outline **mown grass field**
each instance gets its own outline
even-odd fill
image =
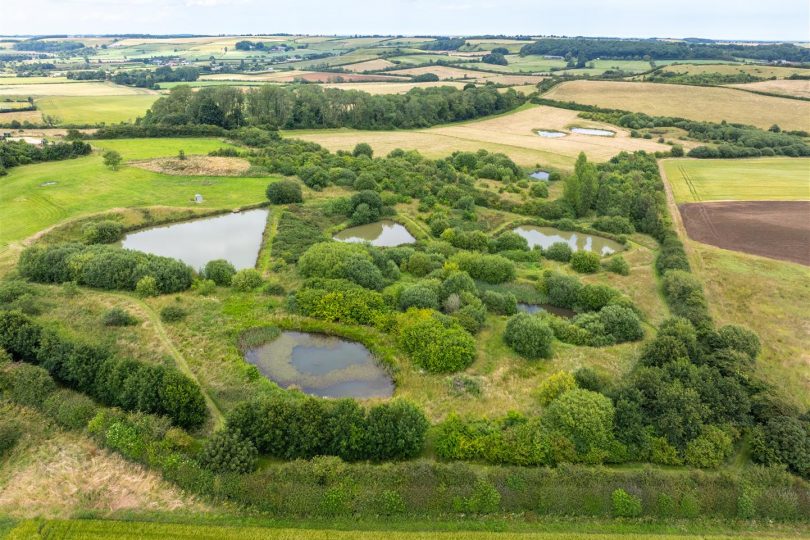
[[[583,538],[594,540],[616,540],[620,539],[639,540],[655,539],[660,540],[690,540],[698,538],[709,540],[737,540],[756,538],[784,539],[791,538],[807,538],[803,533],[778,531],[770,532],[742,532],[695,534],[672,532],[633,532],[633,525],[622,527],[629,532],[609,532],[603,533],[592,531],[585,533],[574,530],[570,532],[511,532],[476,530],[457,530],[447,531],[425,530],[350,530],[298,528],[272,528],[257,526],[234,527],[230,526],[120,521],[74,520],[25,521],[18,524],[11,532],[8,538],[33,538],[71,540],[94,540],[99,539],[132,540],[148,538],[163,538],[205,540],[213,539],[242,540],[275,539],[280,540],[375,540],[381,539],[398,540],[576,540]]]
[[[751,83],[734,85],[729,86],[740,89],[758,92],[763,92],[810,99],[810,80],[770,80]]]
[[[90,96],[94,97],[103,96],[123,96],[157,94],[153,90],[117,85],[110,82],[71,82],[55,83],[51,82],[20,84],[4,84],[0,80],[0,96],[20,96],[24,97],[31,96]]]
[[[810,200],[810,158],[758,158],[732,160],[712,159],[671,159],[663,161],[666,173],[678,203],[724,200]]]
[[[652,115],[673,116],[696,120],[719,122],[723,120],[754,125],[765,129],[777,123],[782,129],[795,130],[810,130],[810,102],[783,98],[759,95],[730,88],[704,87],[650,83],[611,81],[590,81],[582,80],[563,83],[551,89],[543,97],[563,101],[573,101],[578,103],[645,113]]]
[[[0,191],[0,213],[3,217],[3,225],[0,229],[0,246],[23,239],[45,228],[72,217],[101,211],[116,207],[158,205],[212,208],[231,208],[262,201],[269,178],[185,176],[164,175],[125,165],[118,171],[113,171],[104,166],[100,154],[71,160],[28,165],[12,169],[4,179]],[[98,147],[118,149],[126,159],[144,159],[154,157],[175,155],[181,147],[189,154],[205,152],[225,145],[216,139],[175,139],[171,141],[153,139],[139,142],[124,140],[97,142]],[[198,205],[192,201],[196,193],[203,194],[204,202]],[[53,185],[42,186],[48,182],[57,182]]]
[[[590,159],[603,162],[623,150],[665,151],[670,147],[651,140],[630,137],[627,131],[608,125],[584,120],[577,117],[576,111],[540,106],[527,105],[513,112],[480,120],[417,130],[402,130],[390,131],[324,130],[290,131],[284,135],[316,142],[332,150],[350,150],[359,142],[369,142],[378,155],[384,155],[396,148],[415,149],[429,157],[443,157],[457,150],[476,151],[481,148],[506,154],[519,164],[525,166],[543,165],[568,169],[572,167],[579,152],[584,151]],[[599,127],[616,131],[616,137],[599,137],[571,133],[565,137],[555,139],[536,136],[535,129],[566,129],[572,126]]]
[[[123,122],[133,123],[137,117],[142,117],[151,106],[160,96],[156,94],[148,94],[144,95],[106,96],[59,96],[45,97],[35,100],[40,112],[58,119],[58,124],[93,124],[102,123],[111,124]]]

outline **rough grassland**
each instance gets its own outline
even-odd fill
[[[648,539],[667,540],[691,540],[697,538],[693,534],[616,532],[607,533],[593,532],[499,532],[462,530],[446,531],[424,530],[406,531],[313,529],[307,528],[271,528],[255,526],[231,527],[227,526],[121,521],[79,520],[55,520],[44,522],[29,521],[20,523],[12,533],[28,534],[39,531],[41,538],[57,538],[65,540],[94,540],[98,539],[133,540],[147,538],[166,538],[196,540],[254,540],[265,539],[288,540],[447,540],[575,540],[585,538],[593,540],[644,540]],[[780,531],[761,533],[701,534],[700,538],[708,540],[731,540],[757,538],[783,539],[804,537],[801,533],[797,535]],[[633,530],[633,526],[624,526],[629,530]]]
[[[168,176],[124,165],[119,171],[111,171],[103,165],[101,156],[96,155],[77,159],[15,167],[4,179],[0,191],[0,213],[3,217],[3,225],[0,229],[0,249],[10,242],[21,240],[45,228],[72,217],[103,211],[114,207],[159,205],[174,206],[196,206],[207,208],[232,208],[262,201],[269,178],[186,176]],[[203,194],[204,202],[197,206],[192,202],[196,193]],[[41,186],[47,182],[58,182],[54,185]],[[169,148],[169,155],[176,153]],[[146,158],[152,156],[132,156]]]
[[[705,87],[649,83],[594,81],[572,81],[558,85],[545,94],[547,98],[658,115],[683,117],[689,119],[718,122],[723,120],[754,125],[766,129],[774,124],[789,130],[810,130],[810,102],[754,94],[729,88]]]
[[[810,98],[810,80],[769,80],[745,84],[731,85],[730,86],[741,89],[746,90],[771,93],[797,97]]]
[[[758,158],[754,159],[725,160],[717,159],[680,159],[663,161],[667,176],[678,203],[729,200],[751,201],[756,200],[810,200],[810,158]]]
[[[36,103],[41,113],[57,118],[59,124],[95,124],[102,123],[111,124],[123,122],[133,122],[137,117],[142,117],[151,106],[160,96],[156,94],[140,95],[135,94],[122,96],[56,96],[37,99]]]
[[[544,165],[571,169],[578,153],[583,150],[593,161],[605,161],[623,150],[667,151],[670,147],[651,140],[630,137],[627,131],[608,125],[579,119],[576,111],[541,106],[526,106],[514,112],[487,119],[417,130],[378,131],[328,130],[287,132],[286,135],[316,142],[332,150],[350,150],[359,142],[368,142],[380,156],[396,148],[418,150],[428,157],[443,157],[457,150],[476,151],[480,148],[505,153],[518,163],[525,166]],[[599,127],[616,131],[616,137],[602,137],[574,134],[555,139],[539,137],[534,131],[539,129],[562,130],[572,126]]]
[[[149,139],[125,139],[95,140],[90,142],[94,147],[104,150],[117,150],[125,160],[148,159],[160,157],[175,157],[181,149],[188,155],[204,155],[220,148],[230,148],[234,146],[221,139],[213,138],[151,138]]]
[[[371,71],[380,70],[394,66],[395,65],[387,60],[381,58],[381,59],[370,60],[344,66],[344,69],[354,72]]]
[[[810,70],[801,68],[761,65],[723,64],[714,64],[708,63],[704,64],[692,63],[687,64],[673,64],[666,67],[663,71],[694,75],[711,74],[716,73],[724,75],[732,75],[742,73],[749,74],[756,77],[767,78],[775,77],[778,78],[785,78],[795,74],[809,74]]]

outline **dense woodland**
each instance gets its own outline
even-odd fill
[[[413,89],[404,94],[373,95],[360,91],[347,91],[310,85],[283,87],[266,85],[246,92],[236,88],[222,87],[203,88],[196,92],[185,86],[175,87],[169,95],[155,102],[142,121],[146,125],[206,124],[232,129],[247,125],[284,129],[328,128],[345,127],[368,129],[420,128],[442,123],[467,120],[508,111],[522,104],[525,98],[512,90],[501,92],[493,85],[477,87],[470,85],[462,90],[451,87]]]
[[[741,58],[768,61],[810,62],[810,50],[790,43],[776,44],[763,44],[755,47],[737,44],[714,44],[664,41],[651,39],[644,40],[597,39],[587,38],[546,38],[521,47],[520,55],[548,55],[577,58],[581,62],[597,59],[611,59],[634,60],[646,59],[659,60],[678,60],[701,59],[730,60]]]

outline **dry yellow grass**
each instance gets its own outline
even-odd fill
[[[446,156],[456,150],[474,151],[482,148],[507,154],[518,163],[525,166],[533,166],[538,163],[555,167],[570,169],[579,152],[583,151],[594,161],[605,161],[621,151],[645,150],[649,151],[668,150],[668,146],[649,140],[630,137],[627,131],[605,124],[581,120],[574,111],[542,106],[529,106],[517,112],[479,121],[463,123],[420,130],[375,132],[344,130],[322,130],[314,132],[290,132],[289,136],[316,142],[332,150],[349,150],[360,141],[370,143],[377,154],[385,154],[396,148],[415,149],[430,157]],[[617,131],[615,137],[598,137],[571,133],[565,137],[554,139],[539,137],[534,131],[538,129],[564,130],[573,125],[583,127],[593,127]]]
[[[750,90],[799,97],[810,98],[810,80],[771,80],[752,83],[733,85],[728,86],[745,90]]]
[[[176,158],[162,158],[140,161],[130,162],[130,165],[162,174],[190,176],[237,176],[247,171],[250,167],[250,163],[245,159],[233,157],[189,156],[183,160]]]
[[[158,94],[157,92],[148,89],[123,86],[107,82],[58,83],[28,84],[4,84],[0,83],[0,96],[14,95],[19,96],[90,96],[94,97],[101,96]]]
[[[0,122],[5,123],[9,123],[15,121],[23,122],[27,121],[33,123],[38,123],[42,121],[42,115],[41,111],[36,110],[34,111],[21,111],[5,112],[0,115]]]
[[[718,122],[723,120],[754,125],[766,129],[776,123],[784,129],[797,130],[810,130],[810,102],[758,95],[729,88],[708,87],[632,82],[582,81],[572,81],[558,85],[545,94],[547,98],[639,112],[655,115],[674,116],[697,120]]]
[[[311,73],[310,71],[293,70],[289,71],[266,72],[256,73],[244,73],[202,75],[199,80],[220,81],[244,81],[267,82],[291,82],[296,78]]]
[[[482,83],[487,82],[493,82],[497,84],[512,85],[534,85],[546,78],[542,76],[499,74],[485,72],[458,67],[435,65],[433,66],[423,66],[397,70],[388,73],[398,75],[407,75],[412,76],[430,73],[437,75],[441,80],[460,79],[467,79]]]
[[[394,66],[393,62],[383,59],[373,59],[375,60],[370,60],[353,64],[343,65],[344,69],[354,72],[373,71],[385,69]]]

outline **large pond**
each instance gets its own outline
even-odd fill
[[[237,269],[253,268],[256,263],[268,214],[267,209],[257,209],[147,229],[130,234],[125,237],[122,244],[124,248],[178,259],[197,269],[203,268],[207,262],[216,259],[226,259]]]
[[[526,239],[530,248],[538,246],[546,249],[555,243],[562,242],[567,243],[573,251],[583,250],[596,252],[603,256],[622,250],[623,246],[617,242],[606,238],[572,231],[564,231],[550,227],[542,227],[530,225],[526,225],[515,228],[514,232]]]
[[[377,363],[371,352],[361,344],[326,335],[291,331],[284,331],[272,342],[245,351],[245,358],[249,363],[256,366],[262,374],[285,388],[293,386],[311,395],[336,398],[345,397],[363,398],[388,397],[393,395],[394,385],[390,377]]]
[[[599,129],[591,128],[578,128],[574,127],[576,128],[571,128],[571,132],[586,135],[606,137],[613,137],[615,134],[615,132],[608,130]]]
[[[533,179],[546,181],[550,178],[550,173],[545,171],[539,170],[538,170],[529,175]]]
[[[379,247],[392,247],[401,245],[414,243],[416,240],[404,226],[391,220],[384,220],[376,222],[349,228],[339,232],[333,238],[338,241],[355,243],[362,242],[369,242],[371,245]]]
[[[576,312],[570,309],[553,306],[549,304],[536,304],[518,303],[517,305],[518,311],[531,314],[542,312],[546,312],[565,318],[571,318],[575,316]]]
[[[539,130],[535,132],[540,136],[546,138],[559,138],[564,137],[567,135],[565,132],[545,130]]]

